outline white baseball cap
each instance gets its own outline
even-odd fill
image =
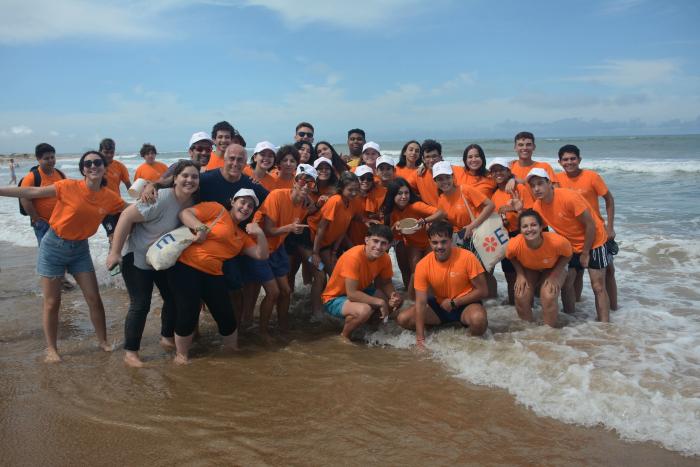
[[[527,174],[526,181],[528,181],[532,177],[539,177],[544,178],[550,180],[550,179],[549,175],[545,169],[539,168],[534,168]]]
[[[201,132],[197,132],[192,135],[189,141],[189,146],[187,147],[191,148],[195,143],[202,141],[208,141],[213,144],[214,142],[206,132],[199,131]]]
[[[258,143],[257,143],[254,150],[254,154],[256,154],[268,149],[276,153],[279,148],[268,141],[263,141]]]
[[[252,189],[244,188],[238,190],[235,194],[233,198],[234,200],[240,197],[252,197],[254,201],[256,207],[259,206],[259,200],[255,193]]]
[[[314,180],[316,180],[318,176],[318,173],[316,169],[312,166],[308,164],[299,164],[296,170],[296,174],[295,177],[301,174],[307,175],[313,177]]]
[[[452,165],[447,161],[439,161],[434,164],[432,168],[433,179],[440,175],[453,175]]]
[[[366,165],[360,165],[358,166],[357,166],[354,173],[358,178],[364,176],[362,175],[370,174],[374,175],[374,172],[372,168]]]
[[[497,157],[493,159],[492,159],[487,168],[490,170],[493,166],[499,165],[506,168],[510,168],[512,161],[513,160],[505,157]]]
[[[364,153],[366,150],[371,148],[372,149],[377,150],[375,151],[380,152],[380,146],[376,142],[370,141],[363,145],[362,152]]]
[[[379,167],[379,165],[384,164],[388,164],[394,168],[396,164],[395,161],[392,157],[387,155],[383,155],[383,156],[378,157],[376,161],[376,167]]]
[[[333,166],[332,161],[329,159],[325,157],[318,157],[314,162],[313,167],[317,169],[320,164],[322,163],[326,163],[332,168]]]

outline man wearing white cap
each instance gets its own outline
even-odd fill
[[[383,186],[386,187],[389,182],[395,178],[395,167],[396,163],[391,156],[384,155],[377,158],[376,163],[376,172]]]
[[[203,172],[206,170],[206,166],[209,160],[213,146],[213,141],[206,132],[199,131],[201,132],[196,132],[190,137],[188,152],[191,160],[198,163],[200,166],[200,171]],[[177,161],[169,166],[160,178],[157,183],[162,186],[171,185],[173,176]],[[152,188],[144,191],[148,195],[153,192]]]
[[[424,165],[416,174],[416,183],[418,191],[422,201],[432,206],[437,207],[439,198],[438,189],[432,172],[432,168],[434,164],[443,160],[442,153],[442,147],[440,143],[431,139],[426,139],[423,143],[421,147],[423,154],[423,161]],[[458,166],[452,165],[452,170],[455,180],[461,180],[464,175],[464,168]]]
[[[255,216],[254,221],[260,223],[267,239],[270,255],[267,260],[257,260],[246,258],[246,278],[248,283],[256,285],[249,295],[256,298],[261,284],[265,290],[265,297],[260,305],[260,321],[259,330],[261,337],[265,343],[269,342],[268,325],[273,309],[276,305],[280,331],[289,330],[288,313],[291,292],[287,276],[290,269],[290,262],[283,242],[289,233],[300,234],[309,226],[302,223],[307,214],[306,201],[310,192],[314,189],[317,176],[316,170],[310,165],[300,164],[297,169],[293,187],[273,190],[263,202]],[[247,290],[246,303],[249,294]]]
[[[607,234],[604,224],[600,218],[592,214],[590,206],[581,195],[572,190],[554,187],[547,171],[541,168],[534,168],[528,174],[526,180],[535,198],[534,208],[542,217],[547,224],[571,243],[574,253],[570,262],[566,281],[562,290],[562,298],[564,309],[573,310],[575,302],[574,280],[576,276],[576,270],[587,268],[595,298],[597,317],[600,322],[609,322],[609,299],[605,285],[606,269],[608,264],[606,246]]]
[[[374,172],[369,165],[360,165],[354,170],[359,180],[359,193],[354,202],[358,204],[357,210],[363,212],[363,221],[352,220],[348,236],[354,245],[362,244],[367,234],[367,220],[382,224],[381,210],[387,191],[385,187],[377,184]]]

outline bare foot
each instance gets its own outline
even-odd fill
[[[62,361],[62,359],[58,353],[55,349],[47,349],[46,354],[46,356],[44,360],[45,363],[58,363]]]
[[[159,343],[162,348],[169,351],[175,349],[175,345],[174,338],[170,337],[161,337]]]
[[[348,337],[342,334],[341,333],[338,337],[338,339],[341,343],[349,345],[354,345],[351,339]]]
[[[104,351],[107,352],[112,352],[114,349],[114,345],[107,343],[109,342],[104,341],[99,344],[99,348]]]
[[[238,340],[238,328],[234,333],[228,336],[224,336],[222,340],[223,342],[222,347],[224,351],[235,352],[239,351]]]
[[[188,357],[177,352],[173,360],[175,364],[180,365],[186,365],[190,364],[190,361]]]
[[[134,368],[141,368],[145,366],[143,362],[141,361],[137,352],[126,351],[124,358],[124,363],[128,366]]]

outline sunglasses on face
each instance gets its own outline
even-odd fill
[[[211,152],[212,148],[211,146],[194,146],[191,148],[195,151],[200,152]]]
[[[92,160],[84,160],[83,165],[85,168],[98,167],[102,167],[103,163],[102,159],[96,159]]]
[[[366,175],[359,177],[359,179],[362,182],[370,182],[374,180],[374,177],[371,175]]]
[[[306,132],[300,131],[297,134],[298,136],[303,138],[304,137],[313,137],[314,133],[310,132]]]
[[[311,189],[315,188],[316,186],[316,182],[312,180],[307,180],[299,179],[301,180],[297,180],[297,184],[300,188],[305,186]]]

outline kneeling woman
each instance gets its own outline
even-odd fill
[[[229,214],[221,204],[214,202],[203,202],[182,211],[179,216],[183,224],[196,232],[195,241],[184,251],[175,265],[168,270],[168,282],[175,302],[176,314],[175,326],[176,364],[189,363],[188,355],[199,316],[201,300],[206,304],[218,326],[219,332],[224,338],[224,346],[231,349],[237,349],[236,334],[236,322],[222,271],[223,261],[241,253],[256,259],[268,259],[268,245],[262,229],[256,223],[249,223],[246,227],[247,233],[237,227],[239,223],[249,218],[260,201],[251,189],[241,189],[233,197]],[[249,235],[256,236],[255,242]]]
[[[61,301],[62,280],[66,271],[74,276],[83,293],[89,309],[90,317],[102,349],[108,351],[112,349],[107,342],[104,307],[100,295],[87,239],[93,235],[106,215],[116,214],[124,209],[125,203],[118,194],[106,188],[107,181],[105,177],[106,159],[100,152],[88,151],[79,160],[79,172],[84,176],[83,180],[63,179],[49,186],[37,187],[0,187],[0,196],[6,196],[32,199],[36,198],[55,197],[57,201],[49,222],[51,228],[41,241],[37,262],[37,270],[41,278],[43,297],[43,325],[47,348],[46,362],[57,362],[61,360],[57,350],[58,315]]]
[[[158,189],[156,202],[151,204],[140,202],[130,206],[122,213],[116,226],[111,249],[106,261],[107,268],[111,269],[121,262],[122,274],[131,300],[125,322],[125,363],[130,366],[139,367],[143,366],[138,354],[147,316],[150,310],[152,294],[154,283],[158,289],[163,301],[161,316],[161,346],[174,347],[175,305],[167,280],[166,270],[156,271],[146,261],[146,253],[149,247],[164,234],[181,225],[179,217],[180,210],[191,207],[199,189],[199,165],[190,160],[183,160],[176,163],[173,173],[172,188]],[[122,259],[121,252],[128,235],[128,244],[126,252]]]
[[[521,233],[509,241],[506,252],[506,256],[512,263],[516,272],[516,277],[514,290],[516,311],[521,319],[528,321],[533,321],[532,305],[536,289],[540,287],[540,299],[542,306],[544,323],[550,326],[556,326],[558,311],[558,299],[567,274],[566,266],[572,255],[572,247],[568,240],[554,232],[542,232],[543,221],[538,212],[528,208],[519,215],[519,224]],[[564,310],[569,313],[574,310]]]

